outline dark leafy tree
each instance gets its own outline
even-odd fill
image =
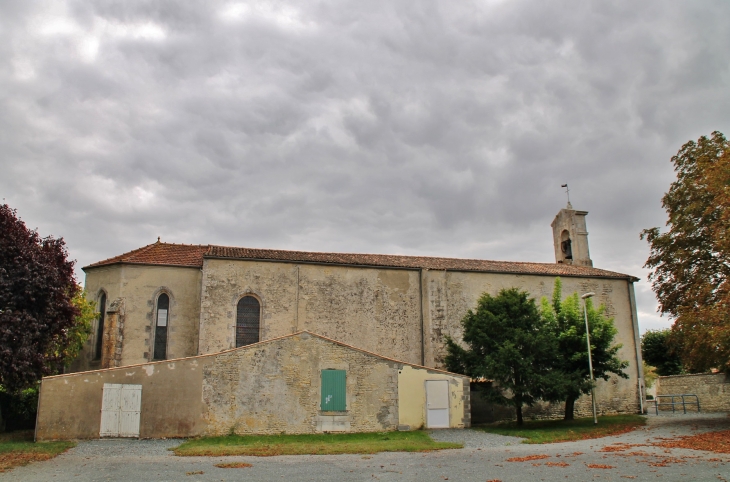
[[[555,337],[544,326],[535,302],[524,292],[513,288],[503,290],[495,297],[485,293],[479,300],[476,311],[469,311],[461,322],[464,330],[463,340],[467,347],[466,349],[447,337],[447,355],[445,361],[449,370],[469,375],[474,379],[484,379],[493,380],[498,389],[491,391],[492,402],[515,407],[518,426],[523,423],[522,407],[532,405],[554,390],[556,373],[551,368],[557,355]]]
[[[642,357],[647,364],[656,368],[656,374],[661,376],[677,375],[683,373],[683,368],[680,357],[677,354],[671,340],[671,329],[647,331],[641,338]]]
[[[657,227],[641,231],[641,238],[648,241],[651,251],[645,266],[653,270],[649,277],[659,302],[659,311],[674,318],[673,333],[685,368],[691,371],[702,371],[712,368],[720,368],[730,372],[730,283],[730,145],[721,132],[713,132],[710,138],[703,136],[696,142],[687,142],[672,159],[678,177],[661,200],[668,215],[667,230],[663,232]]]
[[[562,300],[562,284],[560,278],[556,278],[552,300],[545,298],[541,299],[541,310],[545,325],[554,332],[558,342],[560,356],[555,359],[554,368],[561,373],[560,383],[552,386],[558,391],[549,398],[562,398],[565,402],[564,420],[574,420],[575,401],[582,395],[590,392],[592,386],[590,375],[586,336],[584,312],[577,292]],[[612,319],[605,316],[605,307],[595,308],[590,299],[586,299],[586,305],[590,336],[594,378],[608,380],[612,374],[628,379],[623,370],[628,367],[628,362],[620,360],[617,354],[622,345],[612,343],[617,332]]]
[[[78,291],[73,272],[73,262],[67,259],[67,251],[63,239],[50,237],[41,238],[36,231],[28,229],[17,216],[16,211],[5,205],[0,205],[0,383],[7,392],[14,393],[32,386],[43,376],[58,372],[66,361],[63,347],[68,345],[69,335],[73,333],[75,320],[80,311],[74,304],[73,300]]]

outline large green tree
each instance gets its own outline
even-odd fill
[[[558,341],[558,349],[560,354],[554,361],[554,369],[561,373],[560,383],[553,386],[558,392],[550,398],[560,398],[565,401],[564,420],[574,420],[575,401],[582,395],[590,392],[592,385],[590,377],[585,325],[585,316],[578,294],[574,293],[562,300],[562,284],[560,278],[555,279],[552,301],[544,297],[541,301],[541,311],[545,325],[553,331]],[[606,316],[604,307],[595,308],[590,298],[586,300],[586,309],[589,327],[594,378],[609,380],[611,373],[627,379],[624,369],[628,367],[628,362],[619,359],[618,354],[621,344],[614,344],[614,338],[617,332],[612,319]]]
[[[555,337],[549,331],[544,329],[543,322],[534,300],[525,292],[513,288],[502,290],[496,297],[485,293],[479,300],[475,311],[470,310],[461,321],[464,331],[463,340],[467,348],[462,347],[450,338],[446,339],[448,352],[445,362],[449,370],[466,374],[475,379],[493,380],[498,389],[491,392],[493,401],[500,404],[514,406],[518,425],[523,423],[522,406],[532,406],[536,400],[545,399],[546,393],[553,393],[556,373],[550,368],[558,355]]]
[[[671,329],[664,330],[652,330],[645,332],[641,339],[642,358],[647,364],[656,368],[656,374],[660,376],[678,375],[684,371],[680,357],[677,355],[676,350],[671,341]]]
[[[653,270],[649,277],[659,302],[659,311],[674,318],[673,333],[685,368],[691,371],[700,371],[718,367],[730,372],[730,295],[730,156],[730,144],[721,132],[713,132],[711,136],[686,143],[672,159],[678,177],[661,200],[668,215],[667,230],[662,233],[658,227],[643,230],[640,237],[647,240],[651,250],[645,266]]]

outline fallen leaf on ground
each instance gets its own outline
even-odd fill
[[[547,455],[530,455],[532,456],[518,457],[514,457],[506,459],[507,462],[523,462],[548,458],[551,456]]]
[[[673,439],[663,439],[666,441],[654,444],[658,446],[672,448],[680,448],[709,451],[717,453],[730,453],[730,430],[724,430],[726,431],[709,432],[697,435],[680,437]]]
[[[245,468],[252,467],[252,464],[243,462],[232,462],[230,463],[225,463],[215,464],[216,467],[223,468]]]
[[[597,451],[602,452],[617,452],[626,450],[633,447],[642,446],[647,446],[644,444],[637,444],[619,443],[606,446]]]

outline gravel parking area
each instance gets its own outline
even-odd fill
[[[143,440],[117,439],[101,439],[81,442],[76,447],[70,451],[75,457],[84,458],[88,457],[119,458],[130,458],[167,457],[170,453],[169,449],[178,446],[183,441],[179,439]]]
[[[725,414],[701,414],[697,415],[664,415],[648,417],[648,426],[630,433],[599,439],[543,445],[516,444],[520,439],[473,431],[441,430],[432,432],[435,439],[459,441],[466,444],[465,449],[420,453],[384,453],[368,455],[249,457],[176,457],[168,449],[179,444],[181,440],[97,440],[80,442],[76,448],[50,461],[31,464],[0,475],[1,481],[72,481],[76,482],[105,481],[133,482],[144,481],[269,481],[273,480],[312,481],[411,481],[415,482],[470,481],[581,481],[592,480],[624,482],[628,479],[674,481],[687,480],[730,481],[730,455],[681,449],[668,449],[650,445],[658,440],[708,431],[730,429],[730,418]],[[239,461],[253,464],[248,468],[227,469],[215,467],[217,463]],[[639,445],[619,452],[604,449],[619,443]]]
[[[523,439],[518,437],[506,436],[488,433],[479,430],[443,429],[429,431],[429,435],[436,441],[443,442],[463,443],[465,448],[483,448],[500,447],[521,444]]]

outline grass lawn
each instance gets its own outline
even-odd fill
[[[579,440],[597,438],[629,432],[646,424],[646,418],[640,415],[618,415],[598,417],[598,425],[594,425],[593,418],[584,418],[571,421],[557,420],[533,421],[525,421],[523,427],[518,427],[515,422],[501,423],[479,426],[474,428],[491,433],[521,437],[527,439],[522,443],[533,444],[538,444]]]
[[[332,454],[361,453],[366,454],[390,451],[414,452],[461,448],[462,444],[435,442],[424,431],[411,431],[407,432],[392,432],[325,434],[246,436],[233,435],[192,439],[171,450],[178,456],[202,456],[243,455],[264,456],[313,454],[317,455]]]
[[[33,430],[29,431],[22,431],[0,434],[0,472],[5,472],[17,466],[22,466],[34,461],[48,460],[74,446],[74,442],[65,441],[55,442],[33,442]]]

